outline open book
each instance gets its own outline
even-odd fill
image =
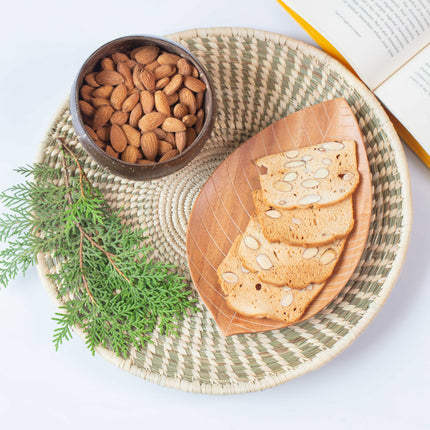
[[[426,164],[430,167],[430,0],[277,0],[298,22],[322,48],[352,69],[374,93],[391,113],[391,118],[398,132]]]

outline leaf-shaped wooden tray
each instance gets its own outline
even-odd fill
[[[369,228],[372,203],[371,180],[365,145],[354,115],[346,101],[339,98],[307,108],[282,119],[260,132],[244,143],[227,158],[214,172],[205,184],[196,200],[189,220],[187,236],[187,256],[192,279],[202,299],[213,316],[224,335],[259,332],[285,327],[287,324],[264,318],[254,318],[241,315],[228,307],[218,280],[216,270],[237,236],[244,231],[252,214],[255,210],[251,191],[260,188],[259,169],[255,164],[255,160],[266,155],[332,140],[352,139],[357,142],[358,169],[360,173],[360,183],[353,196],[355,225],[349,236],[341,258],[323,290],[302,317],[302,321],[314,315],[330,303],[342,289],[354,272],[365,246]]]

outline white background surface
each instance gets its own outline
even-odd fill
[[[429,429],[430,367],[429,307],[430,303],[430,171],[406,148],[411,176],[415,216],[409,250],[404,268],[390,297],[380,313],[366,330],[346,351],[322,368],[278,387],[257,393],[220,397],[191,394],[156,386],[122,371],[97,356],[92,357],[81,340],[76,337],[55,353],[51,339],[55,324],[51,319],[55,310],[34,269],[0,292],[0,429],[115,429],[120,428],[201,429],[257,429],[275,426],[290,429],[377,429]],[[0,67],[0,188],[4,189],[22,179],[12,169],[33,161],[39,143],[54,114],[67,95],[75,75],[84,59],[102,43],[123,35],[145,33],[162,35],[195,27],[226,26],[243,26],[272,31],[310,42],[306,35],[274,0],[158,1],[68,1],[25,1],[2,3]]]

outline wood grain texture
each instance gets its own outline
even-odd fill
[[[259,177],[261,170],[254,162],[258,157],[333,140],[352,139],[357,142],[358,169],[360,173],[360,183],[354,194],[354,210],[355,226],[349,236],[343,253],[333,273],[322,291],[303,316],[302,321],[314,315],[330,303],[343,288],[353,273],[359,261],[365,246],[369,228],[372,206],[371,180],[365,145],[360,130],[353,113],[345,99],[338,98],[307,108],[282,119],[258,133],[239,147],[218,167],[205,184],[196,200],[189,221],[187,235],[187,258],[193,282],[201,297],[224,335],[259,332],[285,327],[286,324],[268,319],[247,317],[237,313],[228,307],[217,277],[216,270],[227,253],[236,237],[244,231],[252,214],[255,210],[251,191],[260,188]]]

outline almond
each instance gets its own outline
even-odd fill
[[[319,179],[323,179],[327,177],[330,173],[328,169],[324,168],[319,168],[321,169],[317,169],[314,174],[314,178]]]
[[[244,245],[250,249],[255,250],[259,249],[260,248],[260,244],[259,241],[252,236],[251,235],[247,235],[243,237],[243,241]]]
[[[142,46],[139,46],[137,47],[132,50],[131,49],[130,55],[129,55],[131,59],[135,60],[135,54],[142,49]]]
[[[130,89],[134,88],[134,85],[131,72],[129,67],[127,66],[125,62],[118,62],[117,65],[117,71],[121,74],[124,79],[125,85],[126,85],[128,89]]]
[[[127,97],[126,100],[123,102],[122,107],[122,111],[125,112],[130,112],[135,106],[139,101],[139,95],[138,93],[134,93]]]
[[[161,65],[155,69],[153,73],[156,81],[162,78],[167,77],[173,76],[176,72],[176,67],[175,67],[171,65]]]
[[[318,180],[310,179],[309,179],[301,182],[301,186],[305,188],[309,189],[317,187],[320,183]]]
[[[186,106],[181,103],[179,103],[174,106],[173,113],[174,117],[182,120],[183,116],[184,117],[188,114],[188,110],[187,106]]]
[[[319,249],[315,247],[310,247],[312,248],[305,248],[302,253],[302,257],[305,259],[309,259],[313,258],[318,254],[319,250]]]
[[[111,147],[113,146],[107,145],[106,148],[106,153],[112,157],[118,159],[118,155],[119,156],[117,152]]]
[[[149,71],[153,72],[156,68],[160,66],[160,65],[157,60],[156,60],[151,63],[146,65],[145,68],[146,69]]]
[[[154,164],[154,161],[150,161],[145,159],[138,159],[137,162],[137,164],[143,165],[150,164]]]
[[[145,88],[149,91],[154,91],[155,89],[155,78],[152,72],[149,71],[145,69],[141,71],[140,76],[140,80]]]
[[[196,137],[196,133],[194,129],[195,128],[188,128],[186,132],[186,147],[189,147],[194,141]]]
[[[93,118],[90,117],[86,115],[82,114],[81,113],[82,120],[84,123],[85,124],[90,125],[88,126],[94,127],[94,122]]]
[[[186,131],[181,131],[183,132],[179,132],[175,133],[175,137],[176,147],[178,149],[179,153],[182,153],[186,146]]]
[[[101,98],[100,97],[96,98],[93,98],[92,101],[92,105],[96,108],[97,108],[104,105],[111,105],[111,104],[109,100],[105,98]]]
[[[159,140],[164,140],[166,137],[167,133],[160,128],[157,128],[152,131],[156,134],[156,135]]]
[[[292,190],[292,186],[290,183],[282,181],[278,181],[273,184],[273,188],[274,188],[279,191],[284,192],[288,192]]]
[[[161,65],[171,65],[176,66],[178,62],[181,58],[178,55],[170,53],[162,53],[157,59],[158,63]]]
[[[108,57],[107,57],[101,60],[101,66],[102,70],[115,70],[115,65],[112,59]]]
[[[164,162],[169,160],[173,158],[179,154],[179,151],[175,149],[173,149],[169,151],[160,158],[159,162]]]
[[[191,76],[193,76],[195,78],[199,78],[199,73],[196,67],[192,66],[192,71]]]
[[[185,76],[184,79],[184,86],[192,91],[197,93],[202,92],[206,90],[206,86],[204,82],[192,76]]]
[[[128,60],[123,62],[127,65],[126,66],[131,70],[129,71],[134,70],[132,69],[136,66],[137,62],[131,59]]]
[[[113,86],[109,85],[104,85],[106,86],[102,86],[94,90],[92,95],[96,98],[105,98],[105,99],[110,97],[114,88]]]
[[[131,126],[135,128],[138,126],[138,122],[142,116],[143,114],[142,105],[139,103],[137,103],[130,113],[129,120],[130,127]]]
[[[138,148],[140,145],[140,141],[141,135],[140,131],[127,124],[122,125],[122,129],[126,135],[127,141],[131,146]]]
[[[203,109],[199,109],[196,115],[197,120],[195,126],[196,133],[199,134],[203,126],[204,117],[204,113]]]
[[[88,135],[95,141],[97,141],[99,139],[96,133],[92,128],[87,125],[85,125],[85,128]]]
[[[191,75],[192,71],[192,67],[188,60],[184,58],[180,58],[182,59],[179,59],[177,65],[178,73],[184,76],[188,76]]]
[[[125,161],[126,162],[134,164],[137,162],[138,154],[138,150],[139,149],[134,146],[127,146],[125,150],[122,152],[121,156],[121,160]]]
[[[128,92],[125,84],[120,84],[114,88],[113,92],[112,92],[110,100],[112,105],[114,109],[119,110],[121,109],[123,103],[127,97]]]
[[[141,148],[143,153],[146,158],[147,159],[151,161],[155,160],[157,154],[158,146],[158,140],[156,134],[153,132],[150,132],[143,134],[141,138]]]
[[[177,132],[184,131],[186,130],[186,126],[179,120],[175,118],[170,117],[166,118],[165,118],[164,122],[163,122],[161,127],[164,131],[169,132],[173,132],[173,133]]]
[[[182,75],[178,74],[172,77],[169,83],[164,89],[165,94],[169,96],[178,91],[181,87],[184,79]]]
[[[138,89],[134,87],[134,88],[128,90],[128,96],[132,95],[133,94],[138,94],[140,96],[141,91]]]
[[[138,64],[134,67],[132,75],[132,78],[134,86],[140,90],[144,90],[144,87],[140,79],[140,74],[142,70],[142,66]]]
[[[139,63],[145,65],[150,63],[154,61],[157,57],[159,52],[159,48],[155,46],[145,46],[140,49],[141,50],[133,51],[134,57],[135,60]]]
[[[110,141],[113,148],[116,152],[120,152],[124,151],[127,146],[127,139],[125,134],[121,128],[121,127],[115,124],[113,124],[110,131]]]
[[[291,161],[284,164],[284,167],[291,168],[293,168],[305,166],[306,163],[302,160],[294,160],[296,161]],[[289,152],[293,152],[294,151],[289,151]],[[288,158],[288,153],[287,154],[286,154]]]
[[[173,146],[171,147],[175,147],[176,146],[175,135],[173,132],[166,132],[165,140]]]
[[[196,97],[196,108],[199,109],[202,107],[204,99],[204,92],[198,92],[195,97]]]
[[[279,211],[272,209],[265,211],[265,215],[273,219],[277,219],[281,217],[282,215]],[[295,218],[297,221],[297,218],[293,217],[292,218],[292,222],[295,223]],[[301,224],[301,222],[303,221],[299,220]]]
[[[224,280],[225,281],[229,283],[237,283],[239,279],[239,278],[235,273],[231,272],[225,272],[221,275]]]
[[[110,119],[110,121],[112,124],[116,124],[120,126],[126,123],[129,117],[128,113],[120,111],[115,111],[112,115]]]
[[[95,142],[97,146],[103,150],[104,151],[106,151],[106,146],[108,145],[102,141],[98,139]]]
[[[87,116],[92,118],[95,112],[95,108],[91,104],[86,101],[82,100],[80,100],[79,103],[80,110],[82,114]]]
[[[295,171],[287,173],[283,178],[283,181],[288,182],[290,182],[295,181],[298,175],[297,172],[293,172]]]
[[[168,142],[163,140],[159,140],[158,143],[157,155],[161,157],[169,151],[173,149],[173,146]]]
[[[96,80],[97,73],[95,72],[93,73],[91,73],[85,76],[85,82],[90,86],[96,88],[100,86]]]
[[[155,109],[159,112],[163,113],[167,116],[171,115],[170,114],[170,106],[168,102],[166,94],[162,91],[156,91],[154,95],[155,107]]]
[[[112,54],[112,59],[114,62],[115,63],[123,62],[128,60],[130,59],[126,54],[122,53],[116,53]]]
[[[147,132],[152,130],[158,127],[162,124],[166,117],[166,115],[162,113],[158,112],[151,112],[151,113],[144,115],[139,121],[138,125],[140,129],[144,132]]]
[[[110,127],[108,126],[105,126],[98,128],[96,132],[97,135],[100,140],[105,142],[109,141],[110,137]]]
[[[95,90],[94,88],[88,85],[83,85],[80,90],[80,94],[83,100],[90,102],[92,98],[93,93]]]
[[[140,103],[141,103],[144,114],[148,114],[152,112],[154,108],[154,102],[155,104],[154,96],[153,94],[146,90],[145,90],[141,92],[140,97]]]
[[[165,88],[169,83],[170,82],[170,78],[168,77],[164,77],[166,78],[162,78],[156,81],[156,84],[155,89],[158,90]]]
[[[177,92],[169,96],[167,96],[168,102],[170,106],[174,104],[179,100],[179,96]]]
[[[335,260],[337,256],[335,251],[331,248],[328,249],[327,248],[321,256],[319,262],[320,264],[325,265],[330,263],[334,260]]]
[[[297,150],[291,150],[287,152],[284,154],[288,157],[286,158],[296,158],[299,153],[299,151]]]
[[[114,110],[111,106],[100,106],[96,111],[94,115],[94,117],[93,128],[96,130],[100,127],[104,126],[109,120],[112,115]]]
[[[321,201],[321,196],[317,194],[310,194],[302,197],[298,200],[298,204],[303,206],[312,204],[317,203],[320,199]]]
[[[189,113],[189,114],[194,115],[196,112],[196,101],[195,97],[193,93],[190,89],[186,88],[182,88],[179,92],[179,99],[181,103],[187,106]]]
[[[99,72],[95,78],[98,84],[101,85],[118,85],[125,81],[124,80],[123,76],[119,73],[115,71],[107,70]]]
[[[269,257],[265,254],[258,254],[255,259],[258,265],[264,270],[269,270],[273,265]]]
[[[197,117],[194,115],[187,115],[182,118],[182,122],[184,123],[186,127],[192,127],[197,121]]]

